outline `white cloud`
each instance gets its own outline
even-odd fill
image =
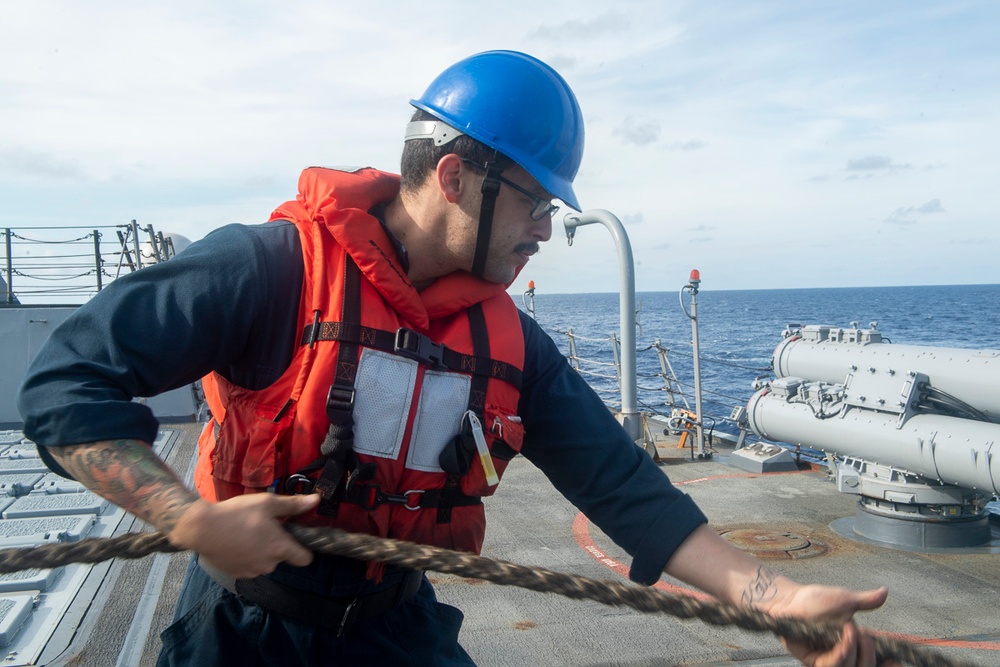
[[[847,171],[858,171],[862,172],[883,171],[891,171],[902,170],[911,168],[911,164],[901,164],[894,162],[891,158],[883,156],[868,156],[863,158],[849,160],[846,167]]]
[[[83,168],[78,162],[61,158],[55,155],[15,147],[0,151],[0,172],[9,177],[24,176],[58,180],[66,179],[83,180],[87,178],[86,174]]]
[[[814,285],[889,284],[919,257],[935,257],[943,282],[1000,282],[1000,241],[993,230],[1000,206],[994,198],[995,137],[1000,136],[1000,92],[994,84],[1000,53],[993,29],[1000,19],[1000,7],[989,3],[883,4],[851,0],[827,4],[663,2],[640,0],[613,7],[590,0],[543,3],[512,0],[481,25],[467,3],[450,0],[402,1],[389,6],[324,0],[252,1],[178,0],[168,4],[35,0],[4,6],[5,38],[0,44],[0,168],[1,226],[138,220],[195,238],[226,222],[263,220],[276,205],[293,196],[299,169],[314,164],[362,164],[396,170],[408,105],[445,66],[478,51],[500,47],[527,51],[553,64],[576,90],[587,121],[587,150],[575,189],[586,207],[608,209],[628,221],[639,289],[654,290],[686,280],[689,263],[698,263],[711,289],[782,286],[786,273],[760,270],[762,257],[809,267],[796,278]],[[568,249],[557,219],[551,244],[529,264],[513,291],[534,276],[547,292],[617,290],[616,260],[605,231],[582,228]],[[978,243],[961,245],[942,235],[945,226]],[[655,249],[685,247],[684,261]]]
[[[944,213],[944,209],[939,199],[933,199],[917,206],[900,207],[893,211],[885,220],[886,223],[910,226],[917,223],[913,216],[931,214]]]
[[[686,141],[674,141],[664,147],[668,150],[687,151],[699,150],[706,147],[708,145],[704,142],[699,140],[690,140]]]
[[[608,12],[585,20],[572,19],[556,24],[546,24],[539,27],[530,33],[528,37],[546,40],[557,39],[570,35],[577,39],[591,39],[622,32],[627,31],[631,24],[631,19],[619,12]]]
[[[710,225],[703,223],[697,225],[689,228],[688,231],[693,231],[700,232],[711,231],[716,229],[716,225]]]
[[[636,119],[631,116],[628,116],[614,129],[613,134],[621,138],[624,142],[638,146],[643,146],[655,143],[658,140],[660,132],[660,124],[654,119]]]

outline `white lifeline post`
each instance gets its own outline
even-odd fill
[[[696,296],[700,286],[700,272],[696,269],[691,270],[689,283],[682,288],[681,296],[685,290],[690,293],[690,311],[686,312],[692,323],[692,347],[694,370],[695,395],[696,407],[695,440],[696,454],[699,459],[706,458],[702,406],[702,396],[700,372],[700,355]]]
[[[635,282],[632,250],[628,237],[620,220],[610,212],[600,209],[596,209],[577,213],[566,214],[563,221],[568,242],[571,246],[577,226],[599,223],[608,228],[614,238],[618,252],[620,283],[621,376],[620,383],[622,404],[619,420],[631,439],[637,442],[642,436],[642,420],[637,410],[636,385],[635,294]]]

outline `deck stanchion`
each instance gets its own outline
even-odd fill
[[[141,269],[143,266],[141,255],[140,243],[138,239],[139,228],[136,220],[131,220],[131,230],[133,245],[134,245],[135,261],[136,270]]]
[[[614,360],[614,364],[616,371],[616,378],[620,385],[622,379],[622,369],[620,351],[620,343],[617,336],[612,332],[611,337],[612,351]]]
[[[572,329],[569,329],[568,333],[569,347],[569,357],[571,364],[575,370],[580,371],[580,366],[574,334]]]
[[[521,296],[527,312],[532,319],[535,319],[535,307],[534,303],[535,291],[535,284],[533,280],[529,280],[527,289]]]
[[[94,229],[93,232],[94,256],[95,262],[95,269],[97,292],[101,291],[103,286],[102,277],[102,261],[100,247],[100,243],[101,235],[98,229]]]
[[[669,397],[669,405],[672,409],[676,407],[676,402],[675,395],[680,395],[685,407],[690,410],[690,406],[686,396],[669,359],[667,355],[667,351],[662,345],[661,341],[658,337],[654,342],[653,346],[657,352],[662,375],[665,385],[664,389],[667,393]]]
[[[700,377],[700,357],[696,298],[700,285],[700,272],[696,269],[691,270],[689,283],[682,288],[682,293],[687,290],[691,296],[690,312],[687,313],[692,322],[692,344],[694,371],[696,417],[695,432],[695,445],[697,458],[701,459],[711,455],[705,454],[702,403],[702,395]]]
[[[14,299],[12,279],[13,275],[12,254],[11,229],[6,227],[5,232],[6,262],[7,286],[6,304],[10,305],[14,303]]]

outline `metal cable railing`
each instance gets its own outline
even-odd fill
[[[601,338],[585,337],[568,330],[552,329],[551,333],[567,337],[569,351],[565,358],[580,374],[605,381],[601,383],[589,382],[609,407],[617,407],[615,400],[620,388],[621,376],[619,346],[620,342],[614,334]],[[642,397],[639,402],[646,412],[669,417],[674,410],[691,411],[688,393],[694,389],[694,382],[679,378],[670,359],[671,353],[691,358],[691,352],[674,350],[663,346],[658,338],[653,343],[636,350],[637,358],[654,351],[660,368],[659,372],[643,371],[637,372],[637,379],[646,380],[636,386]],[[705,418],[714,422],[734,422],[730,415],[734,406],[746,404],[748,396],[739,397],[703,385],[701,389],[702,393],[708,395],[706,401],[720,412],[718,416],[706,415]],[[702,357],[701,362],[710,366],[715,365],[755,372],[753,377],[748,377],[748,387],[761,372],[770,372],[770,367],[752,366],[709,357]],[[577,343],[582,341],[602,346],[612,352],[613,361],[582,357]],[[596,372],[593,367],[615,367],[615,374]],[[647,381],[661,379],[662,384],[657,385]]]
[[[76,226],[54,227],[34,227],[26,229],[1,228],[0,233],[4,255],[0,265],[0,305],[42,304],[65,303],[70,306],[85,301],[98,292],[125,269],[131,271],[148,264],[166,260],[175,254],[171,239],[155,231],[152,226],[141,227],[134,220],[127,224],[87,227]],[[82,235],[79,230],[90,230]]]

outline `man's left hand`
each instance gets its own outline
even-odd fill
[[[788,651],[805,665],[812,667],[902,667],[896,662],[878,663],[872,638],[863,632],[850,620],[856,612],[877,609],[887,600],[887,588],[859,591],[817,585],[807,585],[795,588],[786,599],[777,599],[768,607],[768,613],[775,616],[801,618],[807,620],[821,620],[844,624],[841,639],[835,646],[827,650],[812,649],[806,645],[782,641]]]

